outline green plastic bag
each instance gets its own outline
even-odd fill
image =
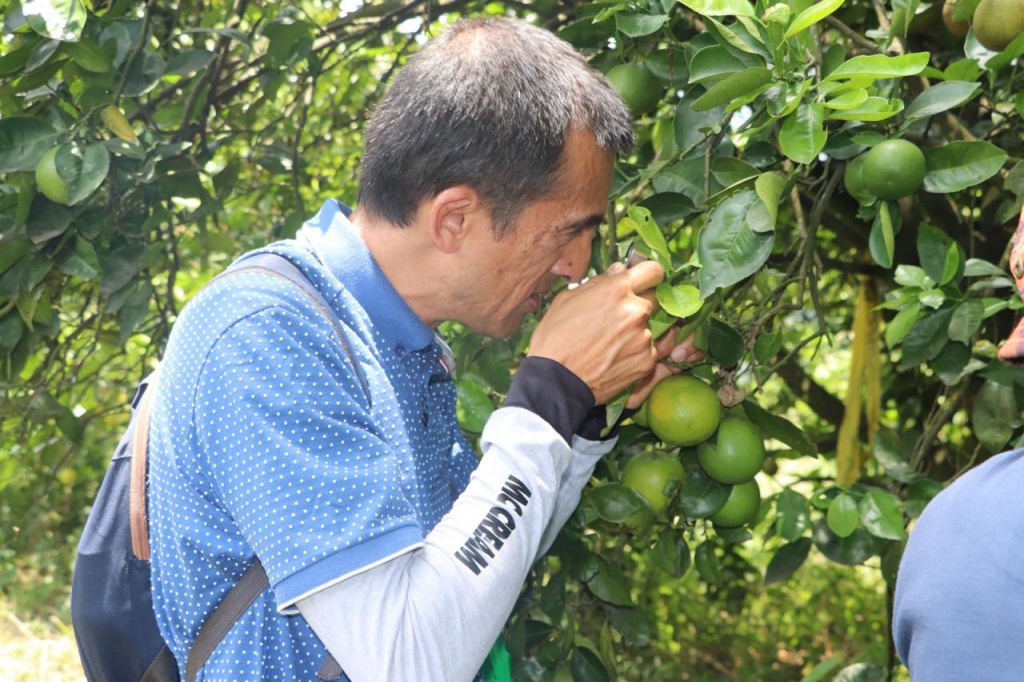
[[[492,647],[481,669],[481,675],[486,682],[511,682],[511,660],[510,655],[504,643],[503,637],[500,636]]]

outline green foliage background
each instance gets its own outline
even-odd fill
[[[519,15],[559,33],[604,72],[623,62],[639,64],[653,76],[660,104],[637,118],[638,150],[619,163],[608,225],[595,240],[594,270],[604,269],[632,237],[670,272],[656,328],[683,316],[709,350],[708,361],[693,369],[762,429],[769,441],[761,514],[750,529],[724,532],[706,521],[729,491],[704,479],[691,451],[677,452],[689,475],[665,516],[644,518],[642,501],[617,483],[622,464],[636,452],[664,448],[648,430],[630,424],[549,557],[538,565],[507,631],[519,679],[550,679],[559,665],[581,679],[879,679],[900,673],[888,641],[888,599],[907,527],[948,479],[1019,441],[1024,376],[994,359],[1021,306],[1006,270],[1007,247],[1024,194],[1020,37],[998,54],[943,30],[938,4],[873,0],[638,0],[631,2],[297,2],[0,0],[0,484],[0,587],[32,610],[64,594],[78,533],[125,421],[134,384],[151,369],[182,304],[239,253],[289,235],[328,197],[353,200],[363,124],[392,73],[422,41],[459,15]],[[459,359],[460,420],[475,435],[506,389],[530,333],[505,341],[483,340],[452,324],[445,328]],[[849,162],[883,139],[908,138],[923,149],[929,166],[922,189],[896,202],[851,196],[842,182]],[[60,204],[38,192],[36,164],[54,146],[57,172],[70,188]],[[956,12],[967,18],[977,2],[964,0]],[[855,376],[877,391],[853,391]]]

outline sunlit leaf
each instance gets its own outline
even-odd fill
[[[928,148],[924,150],[928,170],[924,180],[924,187],[927,191],[937,193],[949,193],[959,191],[979,184],[996,174],[1004,165],[1008,157],[1007,152],[984,140],[964,141],[958,140],[939,147]]]
[[[822,1],[810,6],[799,14],[790,22],[789,26],[784,35],[784,39],[788,39],[821,21],[833,13],[843,4],[844,0],[822,0]]]

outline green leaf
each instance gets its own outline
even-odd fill
[[[111,69],[112,62],[105,52],[94,42],[88,38],[83,36],[78,42],[67,43],[63,49],[72,59],[77,64],[86,70],[95,73],[104,73]]]
[[[1005,270],[987,261],[977,258],[969,258],[965,263],[964,277],[1002,277],[1007,275]]]
[[[152,285],[147,281],[143,281],[127,299],[118,312],[119,335],[122,346],[134,332],[148,311],[150,300],[152,296]]]
[[[658,302],[666,312],[678,318],[687,318],[698,312],[704,304],[700,296],[700,290],[695,286],[687,281],[674,286],[666,281],[656,287],[656,295]]]
[[[801,678],[800,682],[824,682],[832,679],[831,675],[842,663],[841,659],[833,658],[829,658],[819,663],[806,675]]]
[[[842,64],[825,78],[825,82],[843,79],[867,78],[871,80],[897,78],[918,74],[926,67],[931,56],[926,51],[899,56],[891,57],[884,55],[865,55],[853,57]]]
[[[26,233],[35,246],[39,246],[53,238],[64,234],[70,226],[74,218],[74,213],[64,206],[40,199],[33,202],[33,209],[26,223]]]
[[[20,316],[12,311],[0,317],[0,348],[12,349],[18,344],[25,332],[25,326]]]
[[[660,533],[656,542],[649,555],[654,565],[675,579],[680,579],[688,572],[692,562],[691,553],[683,535],[678,531],[671,529],[665,529]]]
[[[879,210],[873,222],[871,232],[869,236],[869,250],[876,263],[885,268],[892,268],[895,245],[895,236],[898,231],[900,213],[896,211],[897,222],[892,221],[893,214],[890,209],[891,203],[883,200],[879,205]]]
[[[198,49],[176,55],[167,62],[163,75],[165,76],[178,76],[183,77],[191,75],[205,68],[211,64],[216,57],[216,53],[205,49]]]
[[[885,340],[887,347],[891,349],[902,341],[919,317],[921,307],[919,303],[914,302],[899,312],[887,325],[885,331]]]
[[[972,99],[980,87],[980,83],[960,81],[947,81],[932,86],[919,95],[906,109],[904,116],[905,126],[915,121],[924,119],[961,105]]]
[[[646,612],[639,608],[622,608],[610,606],[606,606],[605,611],[610,622],[617,631],[622,634],[626,641],[633,646],[645,647],[651,643],[650,629]]]
[[[36,33],[55,40],[66,41],[75,41],[79,39],[87,19],[87,11],[81,0],[25,0],[22,6],[23,13],[29,25]]]
[[[724,111],[719,109],[709,111],[697,112],[692,109],[690,100],[685,99],[677,105],[673,122],[676,142],[681,150],[706,147],[707,140],[709,131],[713,132],[719,128]],[[701,164],[703,168],[703,159],[696,159]]]
[[[980,388],[975,398],[971,413],[971,424],[975,437],[991,453],[1000,452],[1007,444],[1013,432],[1013,421],[1019,417],[1019,412],[1014,395],[1014,387],[988,380]]]
[[[731,286],[760,269],[770,255],[774,241],[774,233],[757,233],[748,224],[748,214],[755,203],[760,201],[754,190],[741,190],[721,201],[708,212],[707,221],[698,237],[698,254],[701,265],[699,280],[702,298],[706,298],[720,288]]]
[[[861,565],[873,556],[878,554],[880,546],[879,540],[864,528],[857,528],[849,537],[841,538],[831,531],[825,520],[821,519],[815,523],[812,537],[815,545],[827,558],[838,563],[851,566]]]
[[[720,80],[730,75],[751,67],[761,65],[757,59],[743,52],[736,53],[721,45],[716,44],[698,50],[691,60],[689,66],[689,84],[700,84]]]
[[[462,428],[473,433],[481,433],[487,421],[494,410],[488,391],[483,381],[471,374],[462,374],[456,382],[457,396],[458,397],[456,411],[459,423]]]
[[[871,488],[862,499],[859,506],[862,524],[875,537],[891,540],[903,540],[905,536],[904,523],[899,498],[887,491],[876,488]]]
[[[783,339],[781,334],[772,332],[762,332],[756,339],[753,353],[757,363],[762,365],[769,364],[782,347]]]
[[[711,168],[714,179],[727,188],[747,181],[759,175],[758,169],[743,160],[732,157],[717,157],[712,161]]]
[[[944,309],[921,317],[914,323],[904,340],[902,346],[901,368],[909,368],[928,361],[936,357],[949,340],[948,331],[952,310]]]
[[[598,571],[587,581],[587,586],[594,595],[603,601],[618,606],[633,606],[628,583],[620,571],[606,560],[599,556],[595,557]]]
[[[950,341],[931,362],[931,368],[943,383],[947,385],[952,385],[960,381],[971,362],[971,350],[969,346],[960,342]]]
[[[105,180],[109,171],[109,152],[104,144],[96,143],[82,147],[75,142],[74,144],[60,146],[55,158],[56,167],[59,175],[68,185],[68,205],[74,205],[81,202],[94,192]]]
[[[717,585],[721,583],[723,578],[718,558],[715,553],[713,544],[709,541],[705,539],[695,550],[694,562],[699,574],[706,582]]]
[[[18,171],[34,171],[40,158],[55,142],[58,132],[47,122],[38,118],[14,116],[0,119],[0,172],[7,173]]]
[[[663,266],[670,268],[672,260],[668,247],[663,234],[649,210],[640,206],[632,206],[627,213],[632,226],[646,246],[652,251]]]
[[[779,132],[779,142],[781,150],[785,156],[798,163],[805,164],[810,164],[815,161],[827,142],[827,133],[825,127],[825,107],[820,104],[801,104],[794,112],[785,119]]]
[[[716,318],[712,319],[708,333],[707,344],[710,354],[718,364],[724,368],[732,368],[739,364],[745,353],[745,342],[743,336],[736,330],[729,325]]]
[[[571,660],[572,680],[582,682],[610,682],[611,677],[602,661],[594,652],[585,647],[575,647]]]
[[[66,253],[57,263],[59,269],[65,274],[87,280],[96,278],[99,274],[99,263],[95,249],[90,242],[78,236],[75,241],[74,248]]]
[[[100,265],[101,279],[100,292],[105,295],[109,295],[122,288],[136,276],[142,269],[147,250],[142,244],[128,243],[111,251],[102,251],[97,253]]]
[[[942,484],[936,481],[925,478],[921,478],[910,485],[907,490],[905,502],[905,509],[908,515],[912,518],[918,518],[931,500],[943,490]]]
[[[828,109],[845,110],[856,109],[865,103],[869,98],[867,90],[860,88],[856,88],[840,92],[837,96],[830,99],[826,99],[823,103]]]
[[[890,429],[880,429],[875,435],[873,443],[873,453],[875,458],[889,476],[900,483],[909,484],[921,478],[922,474],[915,470],[906,459],[902,451],[903,447],[898,434]]]
[[[973,337],[980,327],[984,318],[985,306],[979,299],[969,299],[957,305],[954,309],[950,322],[948,332],[950,340],[957,341],[964,344],[970,345]]]
[[[615,15],[617,30],[630,37],[635,38],[649,35],[659,30],[668,21],[668,16],[664,14],[650,14],[626,12],[620,12]]]
[[[720,483],[709,476],[699,467],[695,467],[687,476],[682,483],[679,494],[681,506],[684,514],[691,518],[705,518],[709,517],[723,507],[731,490],[731,486]]]
[[[594,509],[601,518],[612,523],[620,524],[626,522],[633,514],[647,510],[648,505],[643,497],[630,487],[617,483],[606,483],[590,489],[586,494],[586,500]]]
[[[795,541],[781,546],[772,557],[766,569],[764,584],[774,584],[783,582],[791,577],[805,562],[813,542],[808,538],[800,538]]]
[[[844,0],[822,0],[803,11],[792,20],[784,35],[784,39],[788,39],[821,21],[833,13],[843,4]]]
[[[773,438],[781,442],[800,454],[809,457],[817,456],[817,448],[808,438],[804,432],[785,418],[769,412],[752,401],[748,400],[742,404],[747,417],[760,429],[766,438]]]
[[[754,231],[763,233],[774,231],[777,221],[778,209],[786,183],[786,176],[777,170],[760,174],[755,181],[755,192],[761,201],[752,207],[747,217],[749,225]]]
[[[842,538],[849,537],[860,524],[860,514],[856,498],[844,492],[833,498],[829,504],[826,518],[829,528],[838,536]]]
[[[776,506],[778,517],[776,521],[776,530],[779,536],[791,542],[795,541],[802,536],[810,526],[810,510],[807,498],[790,488],[786,488],[779,494]]]
[[[754,67],[732,74],[714,85],[693,103],[692,108],[694,112],[700,112],[731,104],[746,96],[751,95],[768,84],[772,79],[772,73],[769,69],[762,67]]]
[[[928,170],[924,179],[924,190],[935,193],[947,193],[959,191],[979,184],[998,173],[1008,158],[1008,154],[991,143],[980,141],[955,141],[942,146],[924,150]]]
[[[746,0],[677,0],[688,8],[704,16],[742,16],[755,17],[753,3]]]
[[[886,99],[881,97],[869,96],[860,104],[851,108],[833,111],[826,116],[828,120],[875,122],[888,119],[900,113],[904,107],[902,99]]]
[[[24,255],[33,247],[29,240],[23,239],[18,241],[0,242],[0,274],[2,274],[21,260]]]
[[[128,97],[136,97],[144,94],[155,88],[164,72],[165,62],[160,54],[146,50],[135,58],[129,65],[122,94]]]

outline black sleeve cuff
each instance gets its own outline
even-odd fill
[[[523,359],[515,375],[503,406],[521,407],[535,413],[549,423],[568,443],[595,406],[595,401],[592,391],[579,377],[559,363],[548,358],[531,356]]]

